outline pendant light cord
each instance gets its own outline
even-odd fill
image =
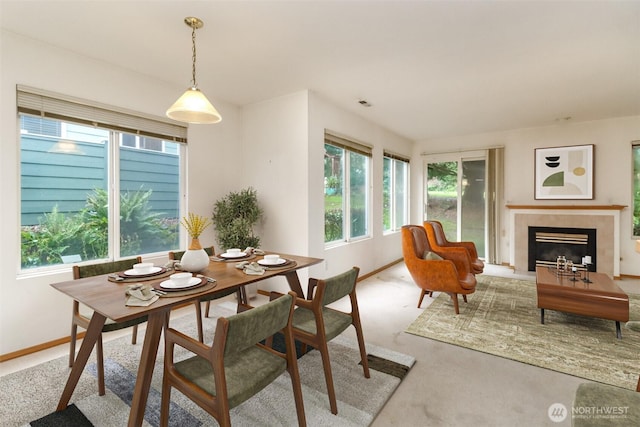
[[[196,46],[195,37],[196,27],[194,24],[192,27],[192,87],[197,88],[196,77]]]

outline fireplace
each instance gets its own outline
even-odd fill
[[[536,266],[555,266],[558,256],[565,256],[567,261],[571,261],[580,269],[582,269],[582,258],[586,256],[590,256],[592,265],[589,267],[591,271],[597,271],[597,258],[596,229],[590,228],[544,227],[528,226],[528,271],[535,271]]]

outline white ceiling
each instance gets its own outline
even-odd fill
[[[197,81],[200,88],[215,105],[217,99],[241,106],[309,88],[333,103],[416,141],[438,137],[549,125],[565,120],[580,121],[640,114],[640,1],[189,1],[0,1],[1,27],[87,56],[112,63],[187,89],[191,79],[191,30],[182,22],[185,16],[197,16],[206,23],[197,33]],[[373,105],[367,109],[357,103],[363,98]]]

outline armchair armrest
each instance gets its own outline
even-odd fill
[[[188,350],[195,354],[204,358],[210,358],[209,353],[212,348],[172,328],[167,328],[165,331],[165,345],[170,348],[171,354],[173,356],[173,348],[175,344]]]
[[[444,247],[439,247],[438,249],[433,251],[443,258],[451,261],[454,263],[455,267],[460,274],[465,273],[465,274],[471,272],[471,260],[469,254],[465,248],[459,247],[449,247],[445,249]]]

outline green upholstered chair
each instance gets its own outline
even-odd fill
[[[205,317],[209,317],[210,303],[212,300],[219,299],[234,293],[238,293],[238,299],[241,295],[242,290],[226,289],[221,291],[213,293],[201,299],[194,301],[196,311],[197,325],[198,338],[200,342],[204,342],[203,323],[201,303],[205,301]],[[186,251],[169,251],[168,256],[169,260],[180,260]],[[215,254],[213,245],[204,249],[206,253],[210,256]]]
[[[573,403],[575,411],[570,411],[572,418],[572,427],[600,427],[606,425],[614,425],[618,427],[635,427],[640,426],[640,377],[635,391],[599,383],[586,383],[580,384],[576,392]],[[608,419],[602,417],[602,415],[616,415],[616,418]],[[610,413],[613,409],[617,414]]]
[[[140,257],[116,261],[99,263],[85,265],[73,265],[73,275],[74,279],[78,279],[111,273],[125,271],[132,268],[134,264],[142,262]],[[72,367],[76,357],[75,352],[78,326],[87,330],[92,314],[80,313],[80,306],[78,301],[73,300],[72,319],[69,363],[69,367]],[[137,328],[139,324],[147,321],[147,316],[129,320],[129,321],[116,323],[107,318],[102,330],[102,332],[108,332],[133,327],[132,336],[132,344],[136,344],[137,336]],[[105,395],[103,351],[102,334],[97,341],[96,352],[99,395]]]
[[[331,410],[332,414],[337,414],[337,405],[327,343],[345,330],[351,325],[355,327],[364,374],[366,378],[370,377],[367,357],[355,290],[359,267],[354,267],[346,272],[324,280],[310,278],[306,300],[298,298],[296,302],[297,307],[293,316],[293,333],[295,339],[320,351],[321,355]],[[326,306],[348,295],[351,303],[351,312],[346,313]]]
[[[295,297],[295,293],[291,292],[281,298],[226,318],[222,317],[218,319],[215,335],[212,346],[208,346],[171,328],[165,330],[165,351],[160,422],[161,426],[168,426],[171,387],[175,388],[214,417],[221,426],[230,426],[229,410],[239,405],[257,393],[287,370],[292,382],[299,426],[306,425],[300,380],[291,326]],[[260,343],[277,332],[282,332],[285,338],[286,354],[281,353]],[[175,346],[183,347],[196,355],[178,363],[174,358]]]

